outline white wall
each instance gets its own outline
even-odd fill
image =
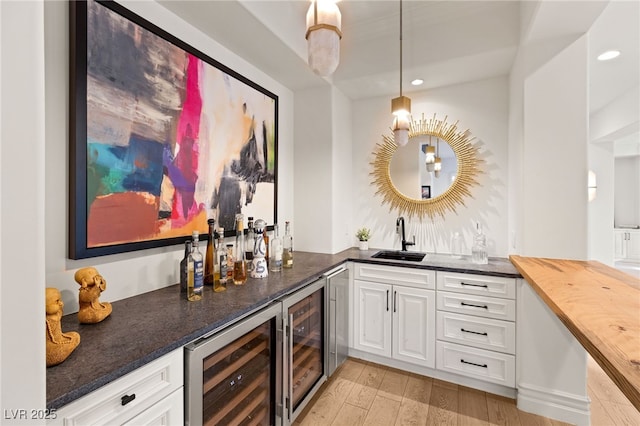
[[[45,217],[46,209],[44,185],[45,178],[44,79],[44,7],[42,1],[25,2],[0,2],[0,90],[1,94],[0,137],[0,204],[2,208],[0,219],[0,325],[0,369],[2,376],[0,388],[0,410],[3,414],[1,424],[39,424],[28,415],[20,421],[13,421],[10,410],[45,408],[45,382],[44,300],[45,276],[43,268],[45,253]]]
[[[66,314],[77,311],[77,287],[73,275],[77,269],[86,266],[96,266],[107,281],[108,287],[100,300],[113,301],[178,283],[177,265],[183,251],[182,245],[74,261],[67,259],[67,228],[68,142],[68,30],[68,2],[46,2],[45,8],[46,70],[46,184],[44,188],[46,208],[45,238],[46,244],[46,278],[47,286],[57,287],[62,291]],[[122,4],[165,30],[279,96],[279,113],[278,216],[281,220],[293,217],[293,203],[289,195],[293,192],[292,168],[293,154],[293,96],[292,92],[250,64],[246,62],[154,2],[121,2]]]
[[[407,227],[406,235],[409,240],[415,235],[417,245],[411,250],[446,253],[450,253],[450,242],[453,232],[459,231],[465,240],[466,251],[469,255],[476,221],[481,223],[487,236],[490,256],[504,256],[508,255],[507,226],[508,160],[507,156],[508,136],[508,80],[506,76],[410,94],[413,118],[419,119],[423,113],[429,119],[435,112],[440,120],[447,117],[447,122],[453,123],[459,119],[458,128],[462,131],[469,129],[472,136],[476,138],[472,143],[479,148],[479,156],[485,163],[483,167],[484,173],[478,176],[479,186],[471,188],[473,198],[464,198],[465,205],[458,207],[456,213],[448,213],[445,219],[437,218],[433,221],[427,218],[422,220],[405,218]],[[353,178],[354,185],[353,214],[354,229],[364,226],[372,228],[371,248],[398,249],[401,243],[395,233],[396,211],[390,211],[388,203],[382,206],[382,198],[375,195],[376,190],[370,175],[375,145],[382,142],[382,134],[389,134],[392,120],[389,97],[378,97],[355,101],[353,108]]]
[[[523,193],[523,231],[522,254],[528,256],[585,259],[587,255],[587,146],[588,139],[587,60],[588,49],[586,36],[582,36],[526,77],[524,82]]]
[[[589,162],[589,169],[596,174],[596,198],[588,203],[589,239],[589,246],[588,259],[597,260],[613,267],[614,261],[614,236],[613,232],[614,212],[612,208],[614,204],[614,142],[590,143],[588,150]]]
[[[615,226],[640,226],[640,156],[630,156],[628,157],[619,157],[615,158],[615,184],[614,207],[614,220]]]

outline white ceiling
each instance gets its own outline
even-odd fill
[[[590,111],[596,111],[622,94],[639,86],[640,66],[640,4],[639,0],[590,1],[481,1],[432,1],[404,0],[403,5],[403,93],[509,74],[518,47],[554,38],[574,38],[588,31],[593,57],[602,50],[616,48],[623,52],[618,59],[603,63],[590,58]],[[244,0],[188,1],[158,0],[162,5],[294,91],[327,83],[310,71],[306,63],[305,17],[309,2],[300,0],[275,1]],[[338,3],[342,16],[341,62],[331,80],[348,98],[357,99],[375,96],[397,96],[399,89],[399,2],[379,0],[344,0]],[[424,78],[425,84],[416,88],[409,84],[415,78]]]

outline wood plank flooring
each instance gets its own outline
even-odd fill
[[[514,400],[431,378],[356,359],[350,357],[324,385],[296,420],[295,426],[340,426],[363,425],[369,426],[408,425],[444,425],[459,426],[492,425],[527,426],[532,425],[559,426],[565,423],[518,410]],[[592,359],[588,361],[588,390],[592,403],[591,424],[597,426],[640,425],[640,414]]]

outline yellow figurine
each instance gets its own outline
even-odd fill
[[[80,335],[76,332],[63,333],[61,327],[61,320],[63,313],[63,304],[59,290],[55,288],[46,288],[46,297],[45,301],[46,307],[46,366],[49,367],[62,363],[80,343]]]
[[[89,324],[97,323],[109,316],[112,311],[112,307],[110,303],[106,302],[100,302],[99,297],[102,291],[106,290],[106,281],[98,272],[94,267],[86,267],[80,269],[76,272],[74,277],[76,282],[80,285],[79,294],[79,307],[78,318],[80,323]]]

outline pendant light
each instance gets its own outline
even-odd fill
[[[434,174],[435,178],[439,178],[442,167],[442,161],[440,156],[439,155],[439,138],[437,138],[437,142],[436,140],[437,146],[436,155],[434,161]]]
[[[336,70],[339,63],[340,55],[340,40],[342,36],[341,29],[341,14],[339,9],[334,0],[312,0],[306,16],[306,23],[307,29],[305,37],[308,45],[308,63],[312,70],[317,74],[323,77],[329,76]]]
[[[409,125],[411,109],[411,99],[402,95],[402,57],[403,48],[402,37],[402,0],[400,0],[400,83],[400,96],[392,99],[392,113],[395,117],[393,123],[394,140],[398,146],[405,146],[408,142]]]
[[[431,140],[431,135],[429,135],[429,143],[426,147],[425,153],[426,155],[426,168],[428,172],[433,172],[435,169],[435,163],[436,153],[435,148],[432,143]]]

